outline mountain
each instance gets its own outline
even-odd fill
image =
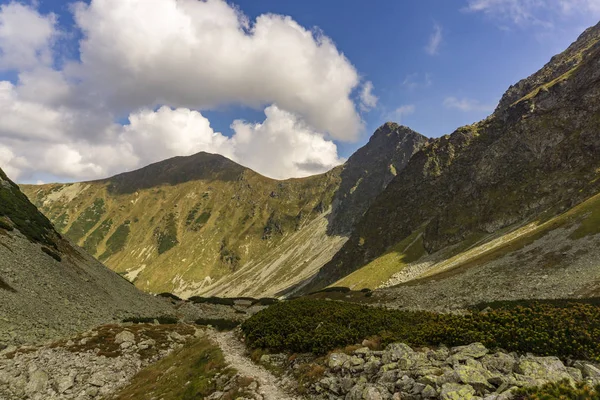
[[[328,229],[330,234],[349,235],[357,222],[375,199],[377,195],[383,191],[392,180],[408,163],[411,157],[427,143],[427,138],[406,127],[394,123],[388,122],[375,131],[367,145],[357,150],[348,160],[341,174],[341,182],[333,201],[333,211]]]
[[[9,178],[0,169],[0,305],[0,350],[11,344],[35,343],[85,330],[103,323],[120,320],[127,317],[144,316],[149,317],[169,314],[171,310],[164,302],[141,292],[128,282],[64,239]]]
[[[99,181],[35,186],[23,185],[23,190],[54,224],[60,232],[142,289],[151,292],[172,292],[187,298],[192,295],[253,296],[274,295],[313,276],[343,245],[354,222],[397,173],[402,170],[410,158],[426,141],[425,137],[397,124],[386,124],[379,129],[370,141],[344,164],[324,174],[304,178],[279,181],[267,178],[220,155],[201,153],[186,157],[177,157]]]
[[[357,224],[350,238],[332,260],[324,266],[304,289],[308,291],[331,285],[393,287],[384,292],[406,305],[434,304],[436,299],[446,304],[499,298],[577,296],[597,294],[600,283],[595,270],[600,262],[599,190],[600,186],[600,24],[587,30],[565,52],[556,56],[538,72],[509,88],[492,115],[479,123],[460,128],[450,135],[430,141],[387,186]]]

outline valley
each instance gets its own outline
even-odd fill
[[[537,72],[509,87],[491,116],[438,138],[429,138],[393,121],[382,124],[364,145],[340,165],[318,175],[280,180],[269,178],[221,155],[204,152],[171,158],[104,179],[19,186],[0,169],[0,400],[134,400],[138,399],[281,400],[289,399],[352,400],[468,400],[599,399],[600,391],[600,24],[585,30],[576,41]]]

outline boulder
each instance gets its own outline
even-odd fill
[[[440,399],[445,400],[469,400],[474,398],[475,393],[475,389],[469,385],[464,385],[453,383],[447,383],[442,386],[440,395]]]
[[[542,357],[526,356],[519,361],[515,369],[516,372],[525,376],[540,380],[551,382],[555,382],[566,379],[572,382],[573,379],[560,359],[556,357]]]
[[[477,392],[482,393],[492,390],[494,387],[487,380],[492,377],[488,371],[482,367],[478,368],[474,366],[462,365],[455,368],[456,379],[458,382],[466,384],[472,386]]]
[[[38,393],[45,392],[48,382],[48,378],[49,380],[48,374],[44,371],[40,370],[36,370],[30,375],[29,379],[25,388],[25,392],[29,394],[34,394]]]
[[[486,355],[489,351],[483,344],[479,343],[473,343],[469,345],[453,347],[450,351],[451,355],[458,360],[465,360],[468,358],[472,358],[477,359],[482,357]]]
[[[332,353],[329,357],[328,362],[328,364],[327,362],[329,368],[335,371],[340,369],[345,365],[343,364],[349,365],[350,363],[350,359],[351,357],[343,353]]]
[[[135,336],[132,332],[125,330],[122,331],[115,336],[115,344],[130,343],[135,343]]]
[[[516,361],[512,355],[500,352],[498,352],[492,355],[488,354],[481,358],[480,361],[486,369],[504,374],[508,374],[512,373],[515,367]]]

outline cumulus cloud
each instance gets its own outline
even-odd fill
[[[79,2],[74,17],[85,35],[80,45],[81,63],[72,66],[72,70],[79,75],[94,92],[99,93],[112,105],[130,108],[150,105],[167,104],[172,106],[204,109],[234,103],[257,107],[274,103],[301,116],[316,129],[327,132],[337,139],[354,140],[361,129],[361,121],[350,95],[360,82],[355,69],[329,38],[320,33],[307,30],[289,17],[269,14],[260,16],[252,23],[238,10],[222,0],[160,0],[147,7],[147,0],[94,0],[88,5]]]
[[[9,140],[9,146],[0,146],[0,165],[16,178],[41,170],[59,176],[67,176],[79,179],[89,179],[100,178],[172,157],[190,155],[202,151],[221,154],[243,165],[253,169],[269,177],[278,179],[306,176],[327,171],[345,161],[338,157],[336,145],[307,125],[295,115],[272,105],[265,110],[266,119],[261,124],[235,120],[232,125],[234,136],[228,137],[213,130],[208,119],[199,112],[184,108],[173,109],[164,106],[155,111],[147,109],[140,110],[130,115],[128,125],[111,124],[101,134],[103,142],[93,143],[64,135],[59,142],[42,146],[30,146],[31,141]],[[10,146],[25,157],[16,157]],[[5,116],[0,111],[0,121]]]
[[[363,84],[360,94],[361,108],[362,111],[369,111],[377,106],[378,101],[378,97],[372,93],[374,88],[372,81],[368,81]]]
[[[437,54],[443,38],[442,31],[442,26],[435,22],[433,31],[429,39],[429,41],[425,49],[428,54],[433,56]]]
[[[464,112],[480,111],[483,112],[490,112],[494,110],[494,106],[487,104],[483,104],[477,100],[465,98],[449,97],[446,97],[443,102],[444,107],[451,109],[455,109]]]
[[[54,14],[42,15],[32,8],[16,2],[11,3],[0,6],[0,70],[17,70],[50,64],[52,60],[51,46],[55,33],[56,18]]]
[[[204,151],[221,154],[270,177],[279,178],[297,177],[323,172],[341,163],[334,140],[354,141],[363,126],[356,108],[371,109],[378,104],[371,81],[361,85],[357,71],[329,38],[319,31],[306,29],[289,17],[268,14],[251,21],[235,7],[222,0],[156,0],[150,8],[145,0],[91,0],[90,4],[78,3],[73,7],[75,29],[80,29],[79,58],[61,62],[62,68],[55,67],[55,42],[61,38],[55,15],[39,13],[34,6],[13,2],[0,7],[0,70],[14,70],[18,78],[12,81],[0,81],[0,166],[14,178],[30,180],[38,172],[66,179],[94,179],[133,169],[170,157]],[[224,105],[239,105],[265,111],[265,119],[260,123],[237,120],[232,123],[230,137],[214,131],[201,112]]]
[[[276,106],[270,106],[265,110],[266,118],[262,124],[253,124],[238,120],[231,125],[235,133],[232,139],[235,154],[233,158],[258,171],[268,171],[267,175],[276,178],[283,178],[291,176],[299,177],[324,172],[344,162],[337,156],[337,147],[333,142],[325,140],[323,136],[301,121],[295,115],[280,109]],[[289,132],[295,132],[291,136]]]

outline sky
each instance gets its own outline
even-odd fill
[[[185,156],[201,151],[221,154],[264,175],[279,179],[322,173],[343,162],[387,120],[401,123],[427,136],[438,137],[489,116],[508,87],[537,70],[600,19],[600,0],[381,0],[370,2],[362,0],[295,1],[263,0],[93,0],[72,2],[61,0],[0,1],[0,166],[12,179],[22,183],[67,182],[103,178],[175,156]]]

